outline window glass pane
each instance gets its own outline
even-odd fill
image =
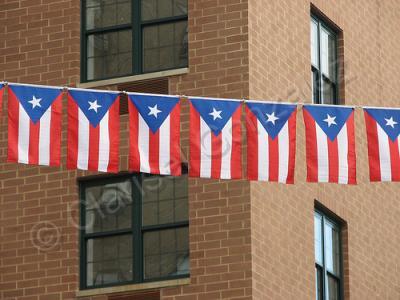
[[[132,30],[122,30],[122,31],[100,34],[93,34],[88,36],[87,47],[87,79],[89,80],[105,78],[118,76],[127,75],[132,73]]]
[[[315,255],[315,260],[318,264],[323,265],[323,248],[322,237],[322,218],[319,214],[315,213],[314,218],[314,235]]]
[[[97,28],[101,28],[125,24],[129,24],[131,21],[131,0],[86,0],[86,29],[88,30]]]
[[[340,250],[339,239],[339,233],[335,227],[330,222],[326,221],[324,229],[325,229],[325,257],[326,266],[327,270],[338,276],[339,276],[340,272],[340,255],[339,248]]]
[[[130,281],[133,279],[132,264],[133,259],[132,240],[132,235],[122,235],[120,236],[91,239],[87,240],[87,286],[95,286],[114,283]]]
[[[143,237],[144,245],[143,254],[144,252],[144,276],[146,279],[173,276],[187,274],[189,273],[189,239],[188,227],[172,229],[158,231],[146,232]]]
[[[187,0],[141,0],[141,4],[142,20],[145,21],[153,20],[171,17],[178,16],[182,16],[187,15]]]
[[[179,177],[166,176],[158,177],[153,176],[144,178],[142,184],[143,190],[142,203],[142,220],[143,226],[147,226],[165,224],[169,224],[188,220],[188,211],[187,176],[184,175]]]
[[[312,19],[311,22],[311,60],[312,64],[316,67],[318,67],[318,25],[316,21]]]
[[[325,78],[323,78],[322,81],[322,103],[325,104],[334,104],[335,102],[336,97],[335,96],[336,93],[334,84],[333,84],[330,82]]]
[[[327,292],[328,296],[327,299],[332,300],[339,300],[339,285],[337,280],[333,277],[328,275]]]
[[[317,70],[316,69],[312,69],[311,74],[312,93],[313,99],[313,103],[319,103],[319,77],[318,79],[319,74]]]
[[[132,211],[132,193],[130,180],[126,180],[120,182],[88,187],[85,189],[86,233],[91,233],[122,229],[126,229],[131,227]]]
[[[335,82],[336,80],[336,43],[335,36],[327,30],[322,26],[321,27],[320,45],[321,49],[321,67],[322,73],[332,81]]]
[[[315,271],[316,285],[316,300],[321,300],[323,299],[322,292],[322,270],[320,268],[316,267]]]
[[[182,21],[178,22],[144,27],[143,32],[143,72],[150,72],[174,68],[186,67],[188,62],[188,57],[187,53],[188,49],[187,42],[188,44],[187,35],[187,21]]]

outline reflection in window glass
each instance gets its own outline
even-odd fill
[[[131,0],[86,0],[86,29],[88,30],[113,26],[131,23]]]
[[[159,25],[146,26],[143,31],[143,52],[144,56],[143,61],[143,66],[144,72],[150,72],[158,70],[164,70],[174,68],[182,67],[186,66],[188,62],[187,51],[187,21],[182,21],[180,22],[170,23]]]
[[[87,78],[90,80],[97,78],[111,77],[130,74],[132,71],[132,34],[131,30],[123,30],[125,31],[120,31],[101,34],[93,34],[88,36],[87,47]]]
[[[323,262],[323,251],[322,246],[323,248],[322,237],[322,219],[319,215],[315,215],[314,218],[314,233],[315,253],[315,260],[320,263],[322,264]]]

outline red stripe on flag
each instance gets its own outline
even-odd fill
[[[118,96],[115,100],[115,102],[110,106],[108,115],[109,117],[108,123],[110,147],[109,152],[109,163],[107,168],[108,172],[117,173],[119,169],[119,141],[120,137],[119,136],[120,128],[119,117],[119,113],[120,97]]]
[[[303,109],[303,116],[305,125],[306,141],[306,150],[307,172],[307,182],[318,182],[318,159],[317,144],[316,129],[316,125],[314,120],[310,114],[306,109]]]
[[[356,184],[356,163],[355,136],[354,115],[354,110],[349,117],[347,121],[348,146],[348,184]]]
[[[296,153],[296,122],[297,110],[295,109],[292,114],[289,118],[288,120],[289,136],[289,156],[288,169],[288,173],[286,183],[289,184],[293,184],[294,182],[295,157]]]
[[[247,143],[247,176],[248,180],[258,180],[258,157],[261,153],[258,153],[258,143],[261,141],[258,141],[258,125],[256,116],[252,113],[250,109],[246,106],[246,121]]]
[[[397,138],[394,142],[388,137],[387,136],[389,145],[390,153],[391,169],[392,181],[400,181],[400,162],[398,144],[398,140]]]
[[[276,139],[272,139],[268,134],[268,138],[269,158],[269,181],[273,182],[277,182],[279,179],[279,145],[278,138],[279,140],[279,135],[274,138]]]
[[[180,176],[182,172],[180,152],[181,151],[180,146],[180,103],[178,102],[170,114],[170,167],[171,175]]]
[[[79,119],[79,110],[78,106],[69,93],[68,96],[68,134],[67,138],[68,142],[67,153],[67,169],[77,169],[78,145],[78,141]]]
[[[222,148],[222,131],[220,132],[218,136],[215,136],[214,132],[211,131],[211,178],[219,179],[221,174],[221,168]]]
[[[129,170],[135,172],[140,172],[140,157],[138,145],[138,141],[139,119],[139,114],[136,108],[128,98],[129,116],[129,130],[130,134],[129,145]]]
[[[153,174],[158,174],[160,173],[159,166],[159,153],[160,149],[159,145],[160,141],[160,131],[158,130],[154,133],[149,129],[149,159],[150,173]]]
[[[40,121],[38,121],[35,125],[30,119],[29,124],[30,129],[29,132],[29,149],[28,156],[29,164],[38,164],[39,152],[39,141],[40,125]]]
[[[18,162],[18,140],[19,132],[18,134],[19,128],[19,109],[23,109],[20,105],[16,97],[11,88],[8,88],[8,156],[7,160],[10,162]]]
[[[1,115],[2,109],[3,98],[5,87],[4,89],[4,85],[0,90],[0,113]]]
[[[241,124],[242,106],[240,105],[237,109],[232,116],[232,141],[231,164],[231,179],[240,179],[242,176],[242,172],[241,151],[242,147],[241,138]],[[223,134],[221,132],[220,136]]]
[[[364,115],[365,119],[367,135],[368,149],[369,167],[370,177],[370,181],[381,181],[380,164],[379,143],[377,129],[377,124],[375,120],[364,110]]]
[[[200,177],[200,161],[201,157],[200,152],[201,139],[200,134],[200,115],[196,110],[190,102],[190,130],[189,145],[190,143],[189,152],[189,176],[194,177]]]
[[[329,166],[329,182],[333,183],[337,183],[338,181],[339,166],[338,147],[338,142],[336,137],[333,142],[327,137],[328,153],[329,162],[328,160]]]
[[[56,99],[51,106],[51,110],[50,133],[50,146],[49,144],[50,152],[50,166],[60,166],[61,146],[61,133],[62,111],[62,102],[63,94],[62,91]]]
[[[99,129],[100,124],[99,123],[96,127],[92,126],[89,122],[89,144],[88,165],[88,170],[97,171],[98,171],[99,155],[99,147],[100,127]]]

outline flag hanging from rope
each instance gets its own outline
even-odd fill
[[[294,175],[296,143],[296,105],[271,103],[266,103],[246,101],[246,123],[248,148],[247,155],[247,176],[249,180],[254,180],[287,183],[294,184]]]
[[[400,181],[400,152],[399,148],[400,120],[400,109],[390,109],[364,108],[364,114],[366,126],[368,147],[369,165],[370,181]]]
[[[241,166],[241,101],[214,99],[190,98],[190,176],[195,177],[223,179],[237,179],[242,177]]]
[[[355,145],[354,122],[354,108],[348,107],[317,105],[303,105],[303,112],[306,134],[307,177],[307,182],[325,182],[347,184],[356,184],[356,160]]]
[[[29,164],[52,166],[60,166],[61,127],[62,93],[62,88],[58,87],[50,87],[14,84],[8,84],[8,161]]]
[[[140,94],[129,93],[129,122],[130,134],[129,167],[130,171],[179,176],[181,172],[180,139],[180,109],[179,96]]]
[[[69,89],[68,94],[68,133],[67,166],[68,169],[76,169],[107,172],[118,172],[119,158],[119,92],[73,89]]]

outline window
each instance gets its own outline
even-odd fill
[[[312,16],[311,21],[311,76],[313,99],[313,103],[324,104],[338,104],[338,80],[337,76],[338,70],[337,39],[337,35],[335,31],[328,27],[326,23],[314,16]]]
[[[82,81],[90,81],[158,71],[177,68],[186,67],[188,63],[187,9],[187,0],[82,0],[82,58],[81,75]]]
[[[315,211],[314,218],[315,254],[315,267],[316,289],[316,300],[337,300],[342,299],[342,287],[343,285],[341,275],[342,264],[340,229],[338,223],[319,211]]]
[[[105,179],[80,180],[81,210],[81,289],[92,288],[159,280],[187,277],[189,272],[188,193],[188,183],[186,174],[179,177],[135,174],[117,176]]]

